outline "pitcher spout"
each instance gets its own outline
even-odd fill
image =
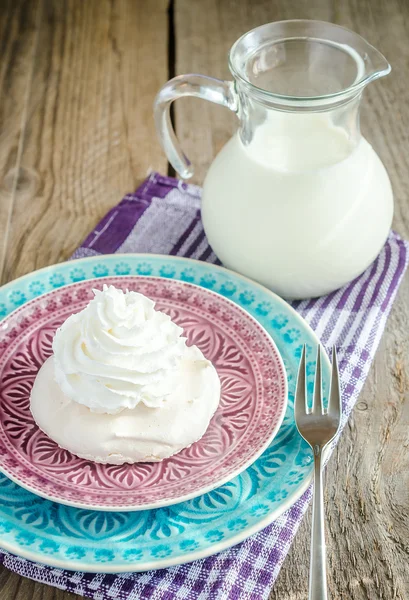
[[[391,72],[391,66],[383,54],[373,46],[361,38],[366,48],[365,52],[358,54],[358,60],[362,62],[362,72],[360,78],[356,83],[362,85],[366,85],[372,81],[385,76]]]

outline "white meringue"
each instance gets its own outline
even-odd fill
[[[54,379],[54,358],[50,357],[40,369],[34,384],[31,396],[31,411],[38,426],[61,447],[80,457],[100,463],[117,464],[141,462],[157,462],[174,454],[198,440],[204,435],[211,419],[218,406],[220,394],[220,382],[216,371],[209,361],[203,360],[203,356],[196,346],[186,349],[176,386],[168,396],[166,402],[158,408],[151,408],[141,402],[133,409],[127,409],[115,414],[95,413],[85,406],[66,397]]]
[[[116,464],[159,461],[176,453],[200,439],[206,431],[220,401],[220,381],[216,370],[196,346],[188,347],[181,328],[171,321],[170,317],[154,309],[154,302],[140,294],[105,286],[103,292],[95,290],[95,297],[84,310],[69,317],[56,332],[53,343],[54,355],[47,359],[38,373],[31,392],[30,408],[37,425],[61,447],[70,451],[80,457],[101,463]]]

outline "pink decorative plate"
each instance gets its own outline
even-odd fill
[[[58,289],[31,301],[15,311],[0,323],[0,470],[23,487],[46,498],[77,507],[114,511],[150,509],[181,502],[216,488],[245,470],[268,446],[277,432],[285,412],[287,400],[287,386],[284,366],[275,344],[260,324],[239,306],[215,293],[188,283],[161,278],[131,276],[127,277],[110,277],[84,281]],[[222,385],[220,405],[202,439],[176,455],[159,463],[142,463],[122,466],[102,465],[81,459],[62,449],[36,426],[29,408],[30,391],[39,368],[50,354],[54,332],[68,316],[83,309],[93,297],[92,288],[102,289],[104,283],[140,292],[156,301],[156,307],[168,313],[175,322],[183,328],[189,344],[196,344],[217,369]]]

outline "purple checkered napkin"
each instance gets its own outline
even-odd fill
[[[0,559],[7,568],[29,578],[98,600],[256,600],[267,599],[311,498],[311,487],[291,508],[267,528],[238,545],[217,555],[182,566],[143,573],[112,575],[81,573],[51,568],[16,557],[8,553],[0,553]],[[409,245],[392,231],[378,259],[364,274],[343,288],[325,297],[292,303],[296,309],[314,329],[324,345],[338,347],[342,356],[340,367],[344,396],[343,426],[354,405],[367,375],[408,261]],[[128,195],[106,215],[72,257],[77,258],[117,252],[146,252],[182,256],[219,263],[207,242],[200,219],[200,188],[153,173],[136,192]]]

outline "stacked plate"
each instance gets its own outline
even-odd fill
[[[184,563],[213,554],[235,544],[269,524],[304,492],[312,478],[312,455],[296,429],[292,412],[296,372],[303,344],[307,343],[310,379],[314,371],[316,338],[308,326],[287,303],[257,284],[217,266],[185,259],[165,256],[129,254],[87,258],[46,268],[21,278],[0,289],[0,485],[0,547],[27,558],[53,566],[93,572],[139,571]],[[190,344],[196,344],[217,369],[222,385],[221,403],[203,439],[163,462],[119,466],[95,464],[77,457],[60,448],[35,426],[29,407],[30,391],[40,366],[50,354],[54,332],[68,316],[83,309],[92,298],[92,288],[101,289],[104,283],[140,292],[156,301],[156,307],[168,313],[184,330]],[[322,367],[328,382],[330,369],[328,360]]]

